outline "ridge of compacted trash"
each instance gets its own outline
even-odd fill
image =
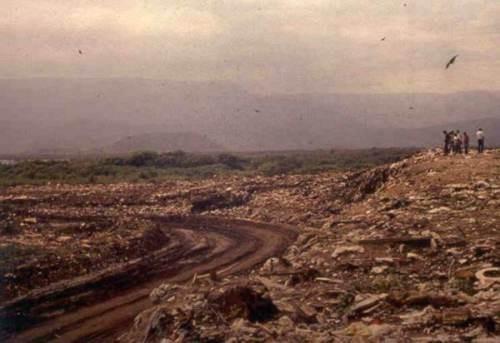
[[[0,190],[1,248],[13,251],[2,270],[2,298],[9,300],[62,280],[68,280],[134,260],[161,248],[175,239],[149,219],[156,215],[190,216],[194,214],[290,225],[299,229],[299,237],[282,256],[271,257],[262,265],[246,273],[222,277],[217,270],[193,277],[189,283],[161,285],[150,293],[151,308],[139,314],[130,329],[119,338],[124,342],[251,342],[260,341],[301,342],[404,341],[427,342],[497,342],[500,329],[500,150],[488,150],[483,155],[445,156],[439,151],[426,151],[396,163],[356,172],[327,172],[311,175],[245,176],[217,177],[195,181],[175,181],[156,184],[73,185],[55,184],[11,187]]]
[[[492,150],[483,155],[443,157],[438,151],[428,151],[399,162],[361,172],[233,180],[198,188],[198,201],[215,199],[212,207],[208,206],[200,213],[295,225],[300,228],[300,236],[284,255],[271,258],[260,267],[246,274],[219,278],[216,270],[208,275],[195,275],[190,283],[178,285],[165,283],[151,293],[152,308],[137,316],[131,329],[121,337],[120,341],[167,342],[253,342],[257,341],[318,342],[386,341],[439,342],[499,342],[500,325],[500,150]]]

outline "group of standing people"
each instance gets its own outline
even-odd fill
[[[468,154],[469,152],[469,143],[470,139],[469,135],[465,132],[461,133],[459,129],[454,131],[442,131],[445,137],[444,150],[444,154],[447,155],[451,153],[455,154],[459,154],[463,153]],[[478,143],[477,147],[478,153],[482,153],[484,151],[484,147],[485,137],[483,129],[479,128],[476,133],[476,136]]]

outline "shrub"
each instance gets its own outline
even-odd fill
[[[279,157],[274,160],[265,162],[258,169],[264,174],[270,176],[272,175],[285,174],[295,171],[302,167],[303,162],[292,156],[290,157]]]
[[[222,164],[226,166],[231,169],[242,170],[244,165],[246,162],[246,160],[230,154],[219,154],[217,158],[218,163]]]
[[[158,159],[159,155],[158,153],[150,151],[143,151],[145,152],[141,152],[135,153],[128,159],[127,164],[138,167],[149,166],[155,165]]]

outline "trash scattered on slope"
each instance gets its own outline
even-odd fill
[[[0,203],[17,208],[6,212],[13,234],[2,236],[2,247],[42,247],[51,254],[38,254],[33,260],[18,262],[2,271],[9,295],[24,294],[35,284],[42,285],[63,275],[74,277],[100,267],[130,259],[160,247],[160,242],[172,240],[168,230],[158,230],[148,216],[198,214],[291,225],[299,228],[300,236],[282,256],[270,258],[258,268],[240,275],[206,277],[196,276],[191,283],[179,285],[164,284],[151,292],[152,309],[139,315],[133,327],[121,341],[229,341],[292,341],[347,342],[355,340],[430,341],[496,341],[500,332],[500,173],[498,166],[500,150],[483,155],[466,159],[442,156],[433,151],[421,153],[401,162],[360,172],[217,178],[195,181],[181,181],[157,185],[114,185],[14,187],[0,192]],[[67,267],[64,273],[49,272],[56,263]],[[34,270],[40,270],[44,276],[33,275]]]

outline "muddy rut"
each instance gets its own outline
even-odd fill
[[[297,233],[292,227],[237,220],[231,220],[213,217],[192,216],[188,217],[168,217],[157,216],[148,218],[159,223],[162,230],[167,230],[174,238],[162,248],[146,256],[93,274],[67,281],[63,281],[3,304],[0,308],[1,340],[11,342],[51,341],[70,342],[112,341],[125,331],[138,313],[152,305],[148,296],[152,289],[164,282],[184,282],[190,280],[195,274],[199,277],[205,277],[212,271],[216,271],[219,277],[245,271],[273,256],[280,255],[288,245],[294,241]]]

